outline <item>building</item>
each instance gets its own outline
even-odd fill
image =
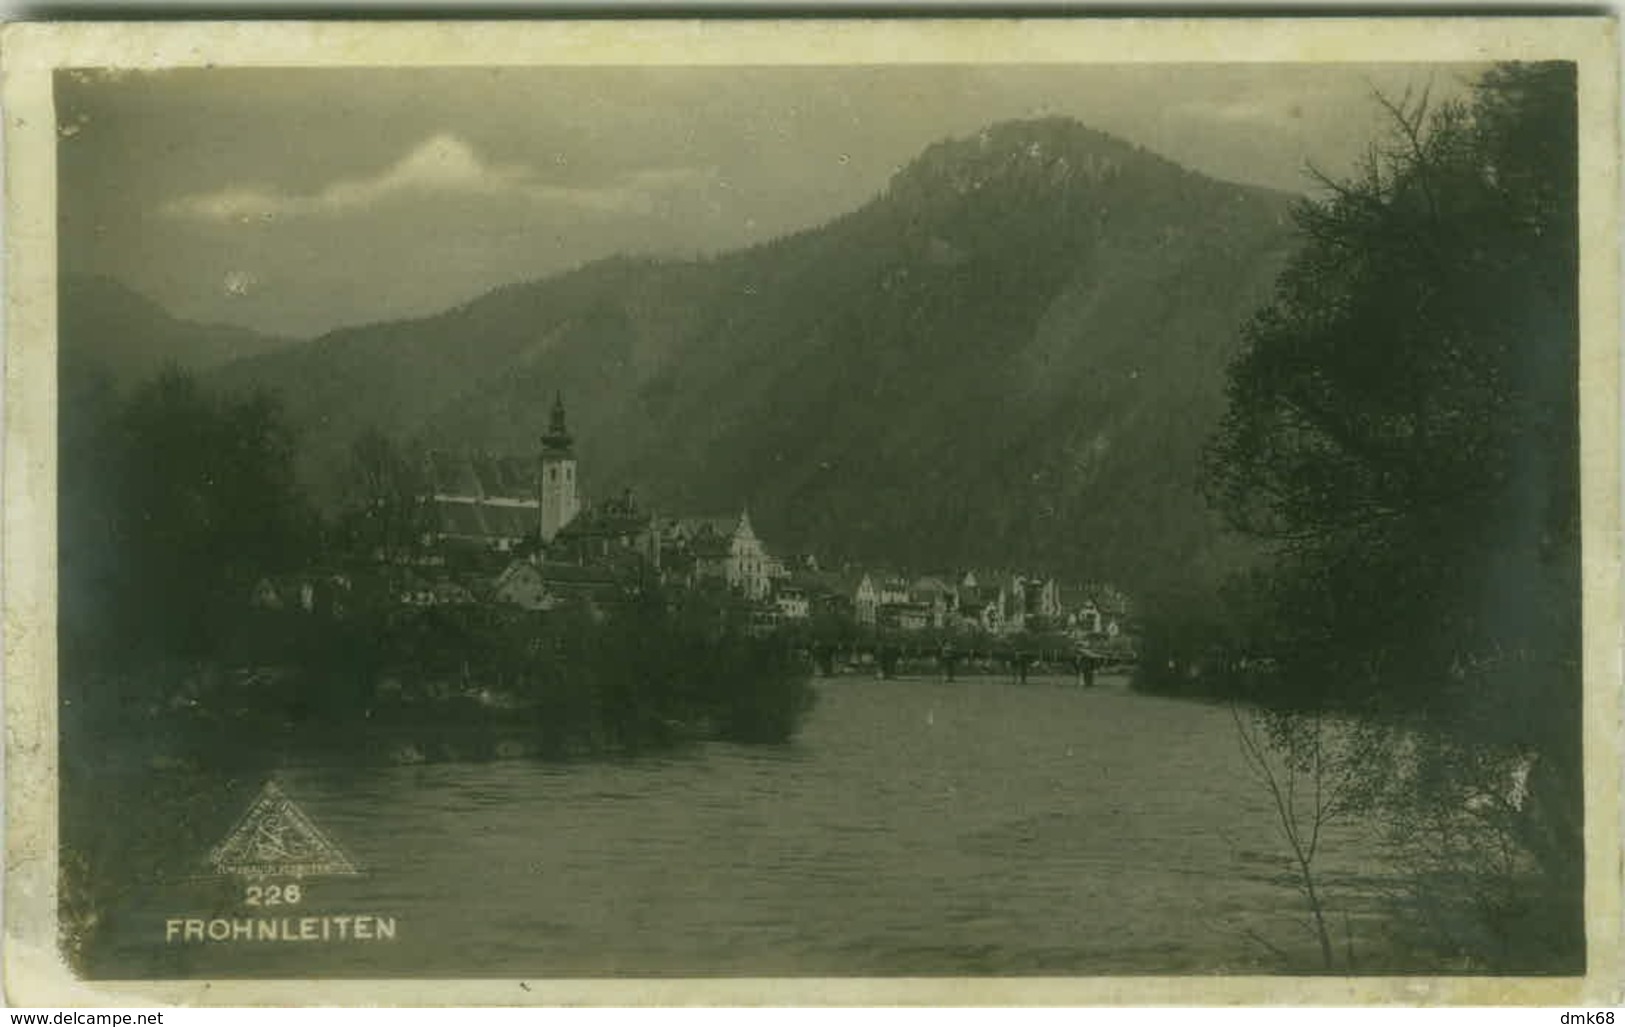
[[[429,488],[434,540],[501,552],[509,551],[535,532],[537,512],[535,477],[520,459],[479,453],[456,453],[432,450],[425,456],[425,473]]]
[[[540,539],[545,544],[551,542],[559,532],[575,519],[581,506],[576,475],[577,467],[573,449],[573,439],[567,430],[562,395],[556,395],[550,416],[549,430],[542,438],[542,452],[538,489],[540,512],[539,521]]]
[[[627,490],[620,497],[589,506],[574,516],[546,545],[546,559],[549,564],[564,563],[587,565],[627,562],[629,555],[643,560],[657,576],[661,566],[662,543],[660,529],[653,515],[641,509]]]
[[[556,599],[548,592],[541,568],[533,561],[520,559],[511,563],[496,580],[492,597],[498,602],[519,607],[532,612],[549,609],[556,605]]]
[[[430,451],[424,460],[433,523],[432,540],[503,553],[511,551],[530,538],[550,542],[582,510],[572,438],[567,428],[562,397],[556,395],[547,432],[543,437],[539,466],[528,459],[475,452]]]
[[[929,610],[929,627],[940,630],[950,625],[958,613],[958,591],[939,576],[928,575],[915,580],[910,588],[909,600]]]
[[[871,574],[863,574],[854,592],[853,601],[854,616],[858,624],[872,627],[877,625],[880,602],[880,591]]]
[[[766,601],[782,566],[771,558],[754,530],[747,510],[736,517],[702,517],[680,518],[668,523],[660,535],[664,543],[679,551],[691,568],[692,584],[716,580],[751,601]]]
[[[811,605],[810,598],[804,590],[794,585],[780,585],[774,597],[774,603],[782,620],[792,621],[809,619],[811,613]]]

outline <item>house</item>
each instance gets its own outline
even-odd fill
[[[780,585],[774,596],[774,604],[782,620],[807,620],[811,613],[811,605],[809,596],[804,590],[793,585]]]
[[[661,533],[654,517],[639,508],[628,489],[620,497],[591,506],[571,519],[546,545],[547,562],[585,565],[619,560],[630,553],[645,561],[651,570],[658,571],[661,561]]]
[[[917,579],[910,585],[908,600],[929,610],[929,627],[939,629],[949,626],[958,613],[958,591],[940,577],[928,575]]]
[[[351,578],[344,574],[315,572],[260,578],[251,589],[249,600],[251,606],[257,609],[343,616],[348,607],[348,598],[352,588]]]
[[[540,565],[545,593],[557,604],[575,603],[585,606],[596,615],[602,613],[606,607],[625,603],[636,591],[636,582],[629,578],[626,568],[607,565],[586,566],[544,563]]]
[[[964,629],[999,634],[1005,630],[1007,598],[1004,589],[991,585],[961,584],[957,590],[957,625]],[[974,575],[966,575],[970,580],[975,581]]]
[[[1093,599],[1087,599],[1071,613],[1070,620],[1076,629],[1086,634],[1099,634],[1104,633],[1104,622],[1101,612]]]
[[[396,580],[394,590],[397,602],[404,606],[417,607],[429,607],[435,605],[435,595],[433,582],[415,573],[405,573]]]
[[[729,564],[731,553],[730,538],[719,534],[707,533],[695,538],[687,544],[686,550],[691,566],[691,586],[707,581],[717,582],[726,585],[730,579]]]
[[[790,584],[803,592],[807,599],[810,614],[826,614],[844,618],[849,617],[855,618],[855,598],[860,586],[860,580],[846,574],[813,570],[805,570],[791,575]]]
[[[432,605],[443,607],[450,606],[465,606],[474,604],[475,597],[471,589],[460,582],[447,578],[442,578],[433,582],[431,586]]]
[[[878,596],[880,604],[905,604],[910,602],[910,582],[900,575],[892,574],[884,577],[878,582]]]
[[[856,620],[860,625],[875,626],[878,622],[878,611],[880,604],[880,593],[872,575],[863,574],[853,594],[853,606]]]
[[[557,604],[557,599],[548,592],[541,567],[529,560],[514,560],[496,579],[492,596],[496,602],[517,606],[524,610],[537,611],[550,609]]]
[[[1050,623],[1059,623],[1065,618],[1066,612],[1061,596],[1062,590],[1055,578],[1048,578],[1043,581],[1039,587],[1036,605],[1038,614]]]
[[[916,631],[923,630],[931,626],[932,618],[932,608],[923,603],[902,602],[898,603],[882,603],[877,612],[877,622],[880,627],[904,631]]]
[[[706,580],[721,580],[730,589],[755,602],[768,599],[772,578],[772,561],[754,530],[746,510],[735,518],[712,517],[679,519],[670,523],[661,534],[667,541],[685,550],[693,560],[692,575],[696,583]]]

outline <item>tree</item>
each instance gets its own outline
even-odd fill
[[[1427,97],[1384,100],[1395,129],[1349,182],[1321,178],[1326,195],[1297,209],[1306,244],[1280,278],[1273,301],[1251,319],[1229,377],[1227,413],[1206,455],[1207,491],[1235,528],[1268,541],[1273,551],[1268,603],[1277,672],[1268,701],[1280,709],[1339,710],[1429,733],[1444,750],[1494,753],[1495,760],[1451,761],[1455,772],[1495,776],[1512,764],[1535,765],[1525,822],[1571,951],[1580,936],[1582,833],[1578,422],[1577,175],[1574,67],[1567,64],[1503,65],[1483,76],[1469,100],[1433,107]]]
[[[353,544],[368,556],[392,562],[417,548],[431,524],[427,483],[423,474],[392,440],[376,430],[369,430],[357,437],[352,445],[350,457],[351,481],[350,503],[344,515],[344,522]]]
[[[72,553],[61,578],[64,656],[71,660],[99,653],[128,665],[144,656],[210,656],[232,618],[244,608],[256,578],[297,566],[314,531],[313,517],[294,480],[292,437],[275,402],[263,395],[224,399],[206,394],[191,377],[170,368],[123,399],[105,389],[75,387],[73,404],[63,407],[62,483],[59,523],[63,551]]]

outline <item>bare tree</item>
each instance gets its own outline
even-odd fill
[[[1352,810],[1357,790],[1353,762],[1331,736],[1334,729],[1320,712],[1285,714],[1253,712],[1245,715],[1237,705],[1230,707],[1241,749],[1250,771],[1270,796],[1277,816],[1277,826],[1290,851],[1298,886],[1310,911],[1310,926],[1318,942],[1324,967],[1332,970],[1335,960],[1323,890],[1318,884],[1315,865],[1328,826]]]

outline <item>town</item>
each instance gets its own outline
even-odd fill
[[[894,675],[899,660],[924,658],[949,671],[963,658],[971,666],[1001,666],[1024,678],[1030,664],[1057,663],[1076,669],[1081,653],[1095,666],[1132,663],[1135,651],[1130,600],[1110,583],[1066,584],[1044,571],[967,568],[929,572],[848,564],[827,567],[815,553],[776,554],[756,532],[748,510],[709,516],[665,516],[639,505],[630,491],[594,502],[584,499],[563,398],[556,395],[538,459],[431,450],[421,454],[421,490],[410,498],[417,544],[397,549],[375,546],[367,555],[374,599],[402,608],[469,608],[541,614],[573,606],[600,618],[653,589],[708,596],[716,609],[752,634],[785,633],[796,639],[827,676],[840,667],[872,666],[886,676]],[[259,579],[250,602],[258,609],[341,615],[360,585],[354,568],[342,572],[293,574]]]

